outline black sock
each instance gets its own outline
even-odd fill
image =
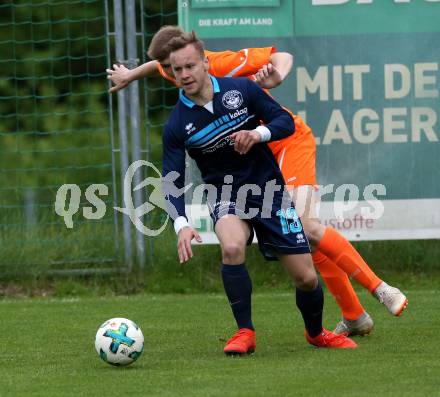
[[[316,337],[322,330],[322,316],[324,299],[322,287],[319,281],[316,289],[312,291],[304,291],[296,288],[296,302],[297,306],[301,312],[305,325],[305,327],[310,337]]]
[[[254,329],[251,317],[251,305],[252,283],[247,270],[245,264],[233,265],[222,264],[221,272],[224,288],[227,296],[234,316],[237,323],[238,328],[245,328]]]

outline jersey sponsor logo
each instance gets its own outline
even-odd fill
[[[247,114],[248,110],[246,106],[245,108],[238,110],[233,113],[229,113],[229,117],[232,119],[234,119],[241,115],[246,114]]]
[[[222,200],[224,201],[217,201],[214,205],[214,210],[218,210],[220,207],[224,207],[233,208],[236,206],[236,202],[234,201],[228,201]]]
[[[240,107],[243,102],[243,98],[241,93],[239,91],[235,90],[226,91],[222,98],[222,103],[226,108],[231,109],[236,109]]]
[[[228,146],[233,146],[235,142],[236,141],[232,140],[230,136],[226,136],[215,143],[215,145],[202,149],[202,154],[212,153],[219,149],[224,147],[225,146],[230,145]]]

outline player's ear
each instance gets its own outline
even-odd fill
[[[209,70],[209,62],[208,57],[205,56],[204,61],[203,59],[204,65],[204,70],[207,71]]]

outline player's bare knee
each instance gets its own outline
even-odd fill
[[[318,283],[318,280],[315,272],[310,272],[309,273],[302,275],[299,277],[295,279],[295,286],[300,289],[304,291],[313,291],[316,287]]]
[[[245,252],[245,246],[246,245],[235,242],[229,242],[222,244],[222,254],[223,262],[226,263],[239,263],[244,262]]]

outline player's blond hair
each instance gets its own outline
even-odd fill
[[[185,32],[178,36],[174,37],[170,39],[167,45],[168,55],[172,52],[182,49],[188,45],[192,45],[199,53],[203,60],[205,57],[204,49],[205,50],[203,41],[199,39],[194,31],[192,31],[189,33]]]

